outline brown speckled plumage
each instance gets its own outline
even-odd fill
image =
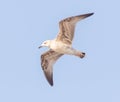
[[[67,54],[74,55],[79,57],[82,58],[85,56],[85,53],[78,51],[72,48],[72,41],[74,36],[75,26],[77,22],[83,19],[92,15],[93,15],[93,13],[89,13],[87,14],[79,15],[77,16],[69,17],[60,21],[59,24],[60,31],[59,32],[58,37],[53,40],[48,40],[44,42],[43,42],[42,46],[46,46],[50,48],[50,50],[46,52],[41,55],[41,65],[44,72],[45,76],[47,80],[52,87],[53,83],[53,65],[59,57],[60,58],[62,55]],[[39,49],[41,47],[40,45]]]

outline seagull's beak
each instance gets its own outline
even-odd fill
[[[39,49],[43,47],[42,43],[38,48],[39,48]]]

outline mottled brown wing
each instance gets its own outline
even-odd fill
[[[41,55],[41,65],[44,72],[46,78],[50,85],[53,86],[53,65],[59,57],[60,57],[64,54],[60,54],[52,50],[50,50]]]
[[[57,35],[57,40],[59,40],[63,42],[64,43],[68,44],[72,44],[72,42],[74,35],[75,26],[77,22],[83,19],[92,15],[93,15],[93,13],[90,13],[86,14],[76,16],[70,17],[69,17],[60,21],[59,24],[60,31],[59,32],[58,37]]]

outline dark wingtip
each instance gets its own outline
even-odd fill
[[[52,86],[53,86],[53,82],[49,84],[51,85]]]
[[[47,77],[47,79],[48,81],[51,86],[53,86],[53,75],[49,77]]]
[[[44,73],[47,80],[50,85],[53,86],[53,73],[46,72],[46,70],[44,70]]]
[[[79,15],[77,16],[83,19],[88,17],[94,14],[95,13],[89,13],[85,14]]]
[[[52,87],[53,85],[53,78],[49,79],[48,80],[49,83]]]
[[[93,12],[89,14],[93,15],[95,13]]]
[[[91,13],[89,14],[92,15],[95,13],[93,12]]]
[[[88,17],[94,14],[95,13],[89,13],[84,15],[86,16],[84,17]]]

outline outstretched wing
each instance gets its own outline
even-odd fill
[[[53,86],[53,65],[59,57],[60,57],[64,54],[60,54],[52,50],[50,50],[41,55],[41,65],[44,72],[46,78],[50,85]]]
[[[57,35],[57,40],[59,40],[63,42],[64,43],[68,44],[72,44],[72,42],[74,35],[75,26],[77,22],[83,19],[92,15],[93,15],[93,13],[90,13],[86,14],[76,16],[70,17],[69,17],[60,21],[59,24],[60,31],[59,32],[58,37]]]

